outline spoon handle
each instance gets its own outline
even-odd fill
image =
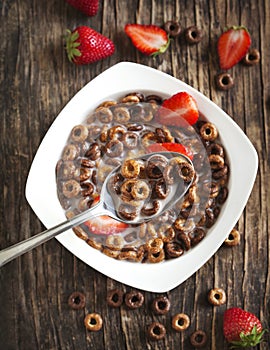
[[[102,202],[99,202],[97,205],[81,213],[66,221],[61,223],[34,236],[20,242],[11,246],[0,251],[0,268],[4,265],[17,257],[23,254],[44,243],[57,235],[74,227],[81,224],[86,221],[92,218],[102,215],[110,215],[111,213],[105,209]]]

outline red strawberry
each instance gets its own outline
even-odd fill
[[[147,151],[148,153],[157,152],[169,151],[170,152],[177,152],[185,155],[191,159],[192,160],[193,159],[193,155],[190,149],[189,149],[183,145],[178,143],[156,143],[152,144],[147,147]]]
[[[91,28],[86,26],[79,26],[73,31],[68,30],[68,33],[66,37],[66,49],[68,57],[70,61],[78,65],[92,63],[99,60],[106,58],[114,53],[115,47],[112,41],[108,38],[97,32]]]
[[[170,44],[170,40],[166,31],[159,27],[155,25],[126,24],[125,29],[126,34],[130,37],[133,44],[138,50],[147,55],[156,55],[165,52]]]
[[[89,229],[93,234],[102,235],[107,235],[120,233],[128,227],[128,224],[118,221],[108,216],[101,216],[94,218],[84,223]]]
[[[224,315],[223,324],[223,332],[226,340],[232,344],[232,348],[248,347],[255,346],[261,342],[265,330],[263,330],[262,325],[258,318],[253,314],[240,308],[234,307],[225,311]]]
[[[119,233],[126,229],[129,225],[119,221],[118,221],[108,216],[104,215],[102,216],[96,217],[92,219],[87,221],[84,223],[89,229],[93,234],[102,235],[107,235]],[[100,196],[98,195],[94,200],[92,206],[96,205],[100,200]]]
[[[251,44],[251,38],[249,33],[246,28],[242,26],[238,27],[237,26],[233,26],[226,31],[219,37],[217,47],[219,59],[220,68],[224,70],[230,69],[232,67],[242,60],[248,51]]]
[[[66,0],[66,2],[73,6],[75,8],[82,12],[88,16],[92,16],[96,15],[98,10],[99,4],[99,0]]]
[[[162,107],[159,112],[157,116],[157,121],[162,124],[176,126],[185,126],[186,122],[192,125],[197,122],[199,115],[197,104],[195,100],[191,95],[186,92],[180,92],[167,99],[162,103]],[[171,110],[174,113],[170,113]]]

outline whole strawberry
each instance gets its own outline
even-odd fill
[[[89,27],[85,26],[79,26],[73,31],[68,30],[66,38],[66,49],[69,61],[74,63],[78,65],[88,64],[105,58],[113,54],[115,49],[114,43],[108,38],[97,32],[93,29]]]
[[[99,5],[99,0],[66,0],[66,2],[73,6],[75,8],[82,12],[88,16],[93,16],[97,14]]]
[[[240,308],[234,307],[225,311],[223,319],[223,332],[225,337],[228,342],[232,344],[232,348],[240,348],[251,347],[255,346],[261,342],[265,330],[263,330],[262,325],[258,318],[253,314]]]

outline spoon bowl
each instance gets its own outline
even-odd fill
[[[119,170],[120,172],[121,165],[112,170],[106,178],[102,187],[100,196],[100,200],[96,205],[64,222],[54,227],[44,231],[36,235],[5,249],[0,252],[0,267],[19,256],[44,243],[55,236],[96,217],[105,215],[128,224],[139,224],[151,220],[170,208],[184,196],[192,183],[193,177],[188,181],[178,181],[173,188],[166,200],[162,201],[162,205],[159,210],[152,215],[145,216],[141,214],[137,215],[135,219],[129,220],[119,216],[112,194],[109,188],[109,181]],[[191,160],[185,155],[175,152],[169,152],[155,152],[141,156],[139,159],[146,161],[155,155],[163,156],[168,159],[175,158],[181,158],[182,161],[187,163],[193,168],[193,174],[195,173]]]

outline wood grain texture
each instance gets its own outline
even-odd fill
[[[43,227],[27,204],[24,193],[27,176],[31,163],[42,139],[56,116],[73,95],[89,81],[115,63],[122,61],[133,61],[151,66],[183,80],[203,93],[228,113],[245,132],[257,150],[259,158],[259,169],[255,184],[247,205],[238,223],[241,234],[241,244],[233,249],[222,246],[214,256],[196,273],[178,287],[166,294],[173,304],[167,316],[154,316],[149,305],[157,294],[144,292],[145,304],[140,310],[131,311],[124,306],[119,309],[112,309],[107,306],[106,297],[107,291],[116,287],[128,292],[132,289],[100,274],[73,256],[55,240],[50,241],[1,268],[0,275],[0,349],[7,350],[105,349],[109,350],[190,349],[189,336],[195,329],[204,329],[208,335],[208,342],[205,349],[216,350],[229,349],[222,335],[222,316],[225,309],[234,305],[245,308],[259,316],[267,329],[270,325],[270,298],[269,199],[270,171],[269,167],[270,51],[270,2],[266,0],[216,0],[101,0],[98,15],[89,19],[71,7],[63,0],[2,0],[0,4],[1,21],[0,70],[0,87],[1,123],[0,134],[1,156],[0,181],[1,193],[0,249],[4,248],[41,231]],[[249,68],[240,64],[230,69],[235,81],[234,88],[226,92],[216,90],[215,76],[219,70],[216,49],[217,39],[224,27],[238,24],[247,25],[252,37],[252,46],[260,50],[261,60],[259,64]],[[141,55],[131,44],[123,31],[125,23],[157,24],[161,26],[170,19],[178,19],[183,29],[195,24],[203,30],[204,35],[201,44],[193,46],[187,45],[182,35],[173,41],[169,50],[161,56],[154,58]],[[63,38],[66,28],[73,28],[82,24],[89,25],[111,38],[116,44],[115,54],[111,57],[88,66],[77,67],[69,63],[65,55]],[[88,333],[83,324],[84,315],[89,312],[99,312],[104,320],[104,327],[99,333]],[[167,335],[165,339],[156,343],[149,340],[146,334],[147,326],[155,320],[162,322],[167,328]],[[184,312],[191,316],[191,327],[182,334],[173,331],[171,327],[171,316],[179,312]],[[214,287],[225,288],[227,295],[227,305],[214,308],[207,303],[207,292]],[[67,304],[68,296],[75,290],[79,290],[86,294],[86,308],[79,311],[72,311]],[[262,350],[270,349],[270,339],[267,333],[265,342],[255,348]]]

